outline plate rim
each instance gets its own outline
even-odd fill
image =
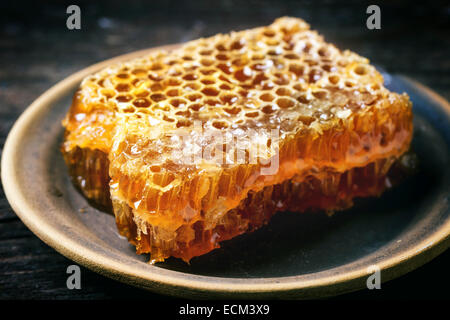
[[[176,296],[186,296],[186,290],[199,297],[261,297],[278,295],[278,297],[303,297],[335,295],[360,289],[362,281],[370,275],[364,266],[349,272],[309,280],[299,279],[302,275],[268,278],[229,278],[199,275],[164,269],[167,275],[156,272],[143,272],[138,268],[134,268],[104,256],[100,257],[94,249],[88,248],[68,237],[56,228],[39,220],[39,215],[33,214],[34,210],[22,193],[14,165],[19,155],[15,147],[24,136],[24,132],[34,118],[73,87],[80,83],[83,78],[111,64],[142,56],[156,50],[170,50],[182,44],[173,44],[132,52],[99,62],[81,70],[65,78],[40,95],[17,119],[7,137],[3,150],[1,162],[1,178],[6,198],[17,215],[30,230],[44,242],[64,256],[96,272],[109,277],[138,287]],[[377,264],[383,274],[383,282],[400,276],[426,263],[450,247],[450,217],[442,226],[410,249],[384,259]],[[403,81],[408,82],[443,107],[444,111],[450,116],[450,104],[442,97],[424,85],[403,76],[399,76]],[[170,276],[176,272],[179,276]],[[327,270],[314,273],[318,274]]]

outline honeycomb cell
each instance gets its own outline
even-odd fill
[[[157,83],[153,83],[152,85],[151,83],[150,89],[151,91],[156,93],[157,92],[161,91],[165,88],[161,85],[163,84]]]
[[[167,97],[163,94],[159,93],[155,93],[150,96],[151,100],[153,100],[155,102],[159,102],[165,100]]]
[[[233,68],[228,64],[223,63],[219,63],[217,66],[217,68],[221,70],[224,73],[228,75],[232,74],[233,70]]]
[[[308,77],[309,75],[309,81],[310,83],[314,83],[318,81],[321,77],[322,75],[322,71],[319,69],[313,69],[309,72]]]
[[[327,57],[331,54],[330,53],[327,49],[326,47],[322,47],[318,50],[318,54],[322,57]]]
[[[285,74],[276,73],[275,75],[276,79],[275,78],[274,83],[281,86],[284,85],[288,85],[290,81],[289,80],[289,76]]]
[[[270,37],[270,38],[275,36],[276,34],[277,33],[273,30],[271,29],[267,29],[265,30],[264,30],[263,34],[265,35],[263,36],[269,37]]]
[[[210,56],[213,52],[213,50],[201,50],[199,53],[200,55],[205,56]]]
[[[350,81],[345,81],[345,86],[349,88],[353,88],[356,84],[354,82]]]
[[[125,73],[119,73],[118,75],[117,73],[117,78],[123,79],[127,79],[129,78],[129,74]]]
[[[174,87],[181,85],[182,83],[182,81],[176,78],[169,78],[167,81],[167,85],[170,86],[176,86]]]
[[[281,108],[284,109],[292,107],[296,104],[295,103],[292,99],[288,98],[280,98],[276,100],[276,104]]]
[[[190,81],[196,80],[198,79],[198,75],[194,73],[190,73],[183,76],[184,81],[185,80]]]
[[[171,89],[167,91],[166,90],[166,95],[170,97],[176,97],[181,95],[181,91],[178,89]]]
[[[340,77],[337,75],[330,75],[328,78],[329,82],[334,85],[338,84],[340,80]]]
[[[151,104],[152,103],[148,100],[143,98],[140,98],[133,101],[133,105],[138,108],[146,108],[150,106]]]
[[[271,90],[275,87],[274,83],[270,82],[264,82],[262,85],[261,89],[264,90]]]
[[[291,96],[292,94],[291,90],[288,90],[290,89],[283,87],[278,88],[275,92],[278,96]]]
[[[140,89],[135,92],[135,96],[140,98],[144,98],[148,96],[149,96],[150,92],[146,89]]]
[[[156,173],[161,172],[161,167],[157,165],[154,165],[150,166],[150,169],[151,171]]]
[[[130,106],[126,107],[124,110],[123,108],[123,112],[128,113],[135,113],[135,111],[136,111],[134,107]]]
[[[221,105],[220,101],[215,99],[209,98],[204,100],[205,105],[206,105],[212,106]]]
[[[327,73],[333,72],[337,70],[336,67],[332,66],[334,65],[327,64],[323,64],[321,67],[323,71],[329,72]]]
[[[296,54],[294,53],[289,53],[289,54],[284,55],[284,58],[291,60],[297,60],[301,58]]]
[[[133,96],[131,95],[119,95],[116,97],[116,101],[120,103],[123,103],[131,101],[133,98]]]
[[[228,104],[231,105],[238,101],[238,96],[234,94],[223,94],[220,99],[224,104]]]
[[[231,115],[236,115],[241,112],[241,108],[237,107],[233,107],[229,108],[224,108],[225,112]]]
[[[296,119],[305,125],[308,126],[315,120],[315,118],[310,116],[301,115]]]
[[[189,127],[193,124],[192,121],[191,121],[187,119],[182,119],[178,120],[176,124],[177,128],[184,127]]]
[[[260,53],[255,53],[257,54],[253,54],[251,57],[252,60],[257,61],[263,60],[265,59],[265,55]]]
[[[326,99],[327,95],[327,91],[323,90],[318,90],[320,91],[316,91],[312,92],[312,95],[319,100],[322,100]]]
[[[263,107],[262,110],[263,113],[268,114],[274,113],[277,109],[274,105],[267,105]]]
[[[215,79],[211,78],[202,78],[204,79],[200,80],[201,83],[205,85],[210,85],[215,84],[216,80],[215,82]]]
[[[188,110],[184,110],[186,111],[179,111],[175,112],[175,115],[182,116],[186,118],[189,118],[191,116],[191,112]]]
[[[199,103],[196,103],[189,105],[189,109],[190,109],[197,112],[201,110],[202,109],[204,105],[203,105]]]
[[[239,81],[242,82],[244,82],[248,80],[252,77],[253,73],[253,72],[250,68],[246,67],[243,68],[239,70],[234,73],[234,78]]]
[[[354,72],[358,75],[362,76],[366,74],[366,72],[367,72],[365,67],[361,65],[358,65],[354,70]]]
[[[243,48],[245,44],[245,39],[241,38],[241,39],[233,41],[230,46],[230,50],[239,50]]]
[[[202,99],[203,95],[199,93],[194,93],[186,95],[186,98],[192,102],[194,102],[198,101]]]
[[[222,90],[231,90],[232,88],[230,85],[226,84],[222,83],[224,84],[222,84],[218,87]]]
[[[165,115],[163,115],[163,120],[169,122],[175,122],[175,119],[172,118]]]
[[[227,50],[226,46],[222,43],[219,43],[216,45],[216,49],[219,51],[227,51]],[[212,53],[212,52],[211,50],[208,54],[208,55]]]
[[[289,67],[289,71],[291,71],[293,73],[298,77],[302,76],[304,73],[304,67],[298,64],[290,64]]]
[[[211,75],[217,72],[217,70],[216,69],[208,68],[202,68],[201,70],[200,68],[200,73],[207,76],[210,75]]]
[[[276,98],[270,93],[265,93],[260,96],[260,99],[265,102],[270,102],[274,100]]]
[[[189,83],[183,86],[183,90],[184,89],[188,91],[195,91],[200,89],[201,87],[201,85],[197,83],[193,82],[189,82]]]
[[[208,67],[213,65],[214,64],[214,60],[208,59],[204,59],[206,58],[202,59],[201,58],[200,62],[203,66]]]
[[[163,64],[159,62],[156,62],[152,64],[149,69],[153,71],[159,71],[164,69],[164,68]]]
[[[229,60],[229,56],[226,54],[221,53],[216,55],[216,59],[220,61],[224,61]]]
[[[150,73],[148,76],[149,79],[156,82],[158,81],[162,81],[164,79],[163,76],[160,75],[156,73]],[[153,84],[156,85],[160,86],[160,84]]]
[[[229,124],[225,121],[214,121],[212,124],[215,128],[220,130],[225,129],[229,127]]]
[[[130,91],[131,87],[129,84],[125,83],[120,83],[118,84],[117,84],[115,88],[117,90],[115,91],[122,92],[126,92]]]
[[[255,77],[254,77],[252,82],[252,86],[256,86],[260,85],[266,81],[268,79],[263,72],[259,72],[261,73],[257,73]],[[250,86],[249,88],[251,88]]]
[[[179,99],[175,98],[170,100],[170,104],[176,108],[183,107],[188,103],[183,99]]]
[[[245,113],[245,116],[249,118],[255,118],[259,116],[259,112],[257,111],[252,111],[254,112],[249,112]]]
[[[215,96],[219,95],[220,91],[217,89],[213,87],[206,87],[200,91],[206,96]]]
[[[139,76],[143,76],[147,75],[147,70],[140,68],[138,68],[133,70],[130,72],[134,75]]]

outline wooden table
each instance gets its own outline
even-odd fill
[[[30,103],[51,86],[76,71],[96,62],[121,54],[144,48],[185,41],[203,36],[270,23],[275,17],[286,15],[302,17],[340,48],[347,48],[357,52],[394,74],[407,75],[430,87],[449,100],[450,92],[450,7],[438,1],[413,7],[407,1],[381,5],[382,30],[370,30],[366,28],[366,8],[371,3],[362,1],[347,2],[344,6],[337,1],[327,1],[327,5],[320,5],[319,1],[287,1],[283,2],[255,1],[188,1],[189,5],[168,1],[149,2],[128,0],[119,2],[110,1],[107,6],[80,1],[72,1],[80,6],[82,14],[81,29],[69,31],[66,27],[66,4],[56,0],[46,4],[5,1],[0,2],[0,150],[13,123]],[[82,290],[70,290],[66,288],[66,267],[73,263],[43,243],[27,229],[14,213],[0,190],[0,299],[74,299],[139,298],[168,299],[166,297],[136,289],[108,279],[82,268]],[[449,298],[450,251],[448,250],[432,262],[407,275],[382,285],[382,290],[365,290],[336,298]]]

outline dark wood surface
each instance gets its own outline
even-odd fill
[[[190,1],[185,3],[170,1],[127,1],[96,2],[70,1],[82,8],[82,30],[70,31],[66,28],[66,4],[60,1],[27,2],[17,1],[0,1],[0,153],[12,124],[29,104],[51,86],[76,71],[97,62],[114,56],[144,48],[185,41],[222,32],[267,24],[278,16],[287,15],[302,17],[338,46],[358,52],[389,72],[408,76],[430,87],[449,101],[450,92],[450,6],[438,1],[428,1],[416,7],[405,1],[378,2],[382,13],[382,29],[371,31],[366,28],[366,8],[371,3],[362,1],[233,1]],[[164,299],[168,298],[119,283],[82,268],[82,290],[68,290],[66,286],[66,269],[72,262],[59,254],[32,234],[17,217],[6,200],[2,189],[0,189],[0,299],[70,299],[141,298]],[[450,252],[446,252],[426,265],[398,279],[383,284],[382,290],[365,290],[341,296],[336,299],[429,298],[450,298],[449,288]]]

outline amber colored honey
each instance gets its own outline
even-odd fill
[[[392,164],[409,149],[412,133],[412,119],[411,104],[407,96],[389,92],[383,85],[383,78],[366,59],[348,51],[341,51],[325,41],[302,20],[282,17],[269,26],[192,41],[170,52],[159,51],[137,59],[109,67],[85,79],[74,97],[71,109],[63,123],[66,133],[62,150],[74,181],[87,197],[104,206],[113,205],[119,231],[135,245],[138,253],[151,253],[151,261],[161,261],[172,255],[187,261],[218,247],[219,242],[257,228],[266,223],[274,213],[281,210],[302,211],[311,209],[338,210],[351,206],[353,198],[379,195],[385,189],[387,173]],[[240,139],[251,138],[250,148],[261,145],[268,146],[268,153],[256,153],[262,161],[279,155],[279,167],[275,174],[262,175],[260,162],[223,164],[210,159],[185,164],[179,161],[194,156],[194,151],[179,153],[175,147],[176,136],[186,135],[194,150],[205,150],[212,142],[202,135],[197,135],[198,123],[201,131],[227,133]],[[274,137],[267,134],[256,138],[250,133],[261,128],[278,131],[279,135]],[[234,146],[216,145],[226,150],[224,158],[233,158],[239,150]]]

